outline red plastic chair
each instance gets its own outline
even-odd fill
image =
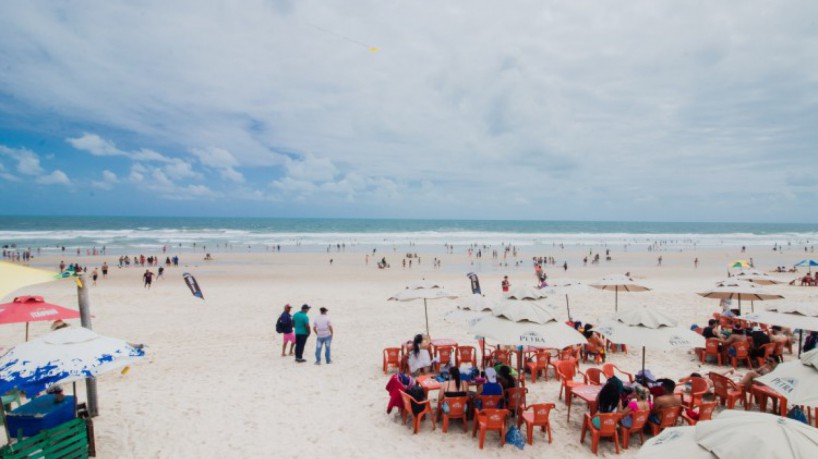
[[[590,430],[592,443],[591,446],[592,452],[598,455],[598,446],[600,438],[613,438],[615,444],[617,455],[620,451],[619,438],[617,424],[622,415],[618,413],[603,413],[592,415],[586,412],[583,422],[581,436],[581,443],[584,443],[586,432]],[[598,417],[600,424],[599,428],[594,427],[591,420]]]
[[[581,384],[587,384],[587,380],[583,379],[583,381],[575,381],[575,378],[578,372],[576,367],[577,361],[572,358],[570,359],[561,361],[558,363],[556,368],[557,374],[561,382],[559,397],[562,400],[563,391],[565,391],[567,404],[571,400],[570,393],[571,388]]]
[[[436,425],[434,414],[431,407],[431,403],[428,399],[422,402],[417,401],[404,391],[401,391],[402,401],[403,399],[404,409],[402,413],[404,424],[406,423],[406,417],[409,416],[412,418],[413,426],[413,433],[417,434],[421,423],[424,417],[428,415],[428,419],[430,419],[435,431]],[[412,409],[412,401],[416,404],[424,405],[424,409],[419,414],[415,415]]]
[[[541,427],[542,431],[547,433],[548,441],[549,445],[552,441],[550,421],[550,411],[555,408],[555,404],[551,403],[544,403],[542,404],[535,404],[525,407],[522,413],[521,418],[522,422],[526,425],[527,439],[529,445],[533,445],[533,433],[534,427]]]
[[[714,384],[714,393],[722,405],[726,404],[727,408],[732,409],[735,407],[735,401],[740,400],[747,410],[748,406],[746,399],[746,394],[745,389],[737,384],[727,377],[723,375],[714,372],[710,372],[708,376]]]
[[[761,356],[756,357],[756,360],[759,367],[765,364],[766,360],[771,357],[775,357],[776,348],[778,344],[770,342],[772,343],[765,344],[760,347],[765,353]]]
[[[498,349],[498,350],[493,351],[488,355],[484,357],[484,366],[493,366],[500,363],[510,366],[510,351]]]
[[[678,422],[683,408],[680,404],[679,406],[665,408],[659,411],[657,415],[660,421],[658,424],[649,419],[648,424],[650,427],[652,435],[656,436],[664,430],[665,428],[675,426]]]
[[[439,346],[435,348],[435,355],[439,360],[433,364],[434,372],[439,372],[442,367],[450,363],[455,352],[454,346]]]
[[[589,342],[583,346],[583,354],[582,352],[583,361],[587,363],[589,359],[589,357],[593,356],[596,365],[602,364],[602,349],[598,346],[593,343]]]
[[[735,351],[735,356],[730,356],[731,362],[734,369],[738,368],[737,367],[737,361],[746,362],[748,368],[752,370],[752,364],[751,360],[749,356],[749,347],[748,343],[744,342],[736,342],[731,346]]]
[[[506,419],[509,413],[506,409],[488,409],[484,408],[476,415],[474,425],[473,436],[475,436],[478,429],[480,433],[479,442],[479,448],[483,450],[486,431],[496,431],[500,433],[501,441],[501,446],[505,446],[506,426]]]
[[[719,348],[720,346],[720,341],[714,338],[708,338],[706,341],[706,346],[701,354],[700,352],[701,363],[704,364],[708,356],[716,356],[718,364],[720,367],[722,364],[722,354]]]
[[[476,349],[472,346],[458,346],[456,354],[456,366],[460,367],[463,363],[469,363],[473,366],[477,367]]]
[[[709,391],[709,384],[706,379],[697,377],[688,378],[691,384],[691,393],[682,393],[682,399],[683,405],[691,409],[700,404],[703,396]]]
[[[602,367],[602,371],[606,378],[610,378],[616,375],[617,372],[626,376],[631,384],[634,380],[632,373],[626,372],[620,369],[615,365],[611,363],[605,363]],[[622,379],[621,377],[618,379]]]
[[[438,416],[442,418],[442,429],[444,433],[447,433],[450,419],[460,419],[463,421],[464,431],[468,433],[468,397],[444,397],[438,409]],[[448,405],[449,409],[448,413],[442,410],[442,403],[445,401]]]
[[[710,420],[712,419],[712,415],[717,405],[716,401],[711,402],[700,403],[696,419],[692,416],[686,411],[682,412],[681,416],[688,425],[695,426],[698,422]]]
[[[583,374],[588,384],[597,385],[602,385],[602,377],[604,377],[604,374],[602,370],[598,368],[591,367],[586,369],[585,373],[579,372]]]
[[[385,375],[388,371],[388,368],[393,367],[400,369],[401,365],[400,361],[401,357],[401,352],[400,348],[391,347],[383,349],[383,371]]]
[[[517,424],[520,425],[520,414],[526,405],[526,396],[528,389],[524,387],[520,387],[518,388],[509,388],[504,391],[505,399],[506,403],[505,407],[509,410],[511,415],[517,416],[518,421]]]
[[[551,360],[551,355],[549,351],[545,350],[537,351],[535,360],[531,362],[526,362],[526,368],[528,368],[531,374],[531,382],[535,383],[540,372],[544,373],[545,380],[548,381],[548,375],[547,368]]]
[[[475,411],[475,416],[483,409],[494,409],[499,408],[505,396],[501,395],[478,395],[474,397]],[[482,408],[475,408],[479,404]]]
[[[620,431],[623,449],[628,449],[631,435],[638,432],[640,439],[640,445],[644,443],[644,428],[650,414],[650,410],[646,409],[641,411],[631,413],[632,423],[630,428],[621,425],[621,419],[620,422]]]

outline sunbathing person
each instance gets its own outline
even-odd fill
[[[764,362],[766,363],[757,369],[748,371],[741,380],[739,384],[747,390],[749,390],[750,385],[753,384],[754,380],[759,377],[768,374],[776,368],[778,363],[776,359],[771,357]],[[734,371],[732,369],[724,373],[725,376],[732,374]]]

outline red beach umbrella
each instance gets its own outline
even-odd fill
[[[35,321],[53,321],[59,319],[75,319],[80,317],[80,312],[45,302],[41,296],[22,296],[16,298],[10,303],[0,304],[0,324],[22,323],[26,322],[26,341],[28,340],[29,334],[29,328],[28,323]]]

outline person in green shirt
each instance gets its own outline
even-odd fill
[[[309,319],[307,313],[311,307],[305,303],[301,308],[301,311],[293,315],[293,320],[296,344],[295,342],[295,361],[299,363],[307,362],[303,357],[303,352],[310,333]]]

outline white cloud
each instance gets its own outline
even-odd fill
[[[163,168],[164,173],[176,180],[191,178],[201,178],[201,174],[194,171],[190,163],[180,159],[176,158]]]
[[[101,189],[107,190],[112,188],[115,184],[119,183],[119,179],[115,173],[111,171],[107,170],[103,170],[102,175],[102,180],[98,181],[92,181],[92,186]]]
[[[41,176],[36,178],[35,181],[40,184],[49,185],[59,184],[60,185],[70,185],[71,181],[65,173],[60,170],[55,170],[47,175]]]
[[[0,178],[1,178],[7,181],[11,181],[16,182],[20,181],[20,179],[12,174],[8,172],[3,164],[0,164]]]
[[[173,160],[153,150],[145,148],[131,152],[124,151],[116,147],[113,141],[103,138],[96,134],[89,133],[85,133],[77,138],[67,138],[66,141],[76,149],[90,153],[96,156],[118,156],[127,157],[135,161],[171,162]]]
[[[232,167],[228,167],[220,170],[221,177],[225,179],[235,183],[244,183],[245,179],[243,175]]]
[[[215,168],[220,168],[233,167],[238,165],[238,162],[233,154],[227,150],[220,148],[211,147],[209,148],[194,148],[190,150],[204,165]]]

